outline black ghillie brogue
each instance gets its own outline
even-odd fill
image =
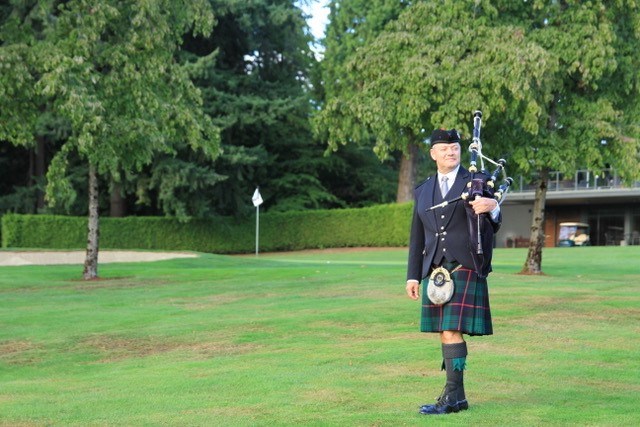
[[[456,413],[463,410],[467,410],[469,406],[467,399],[457,400],[458,392],[455,390],[448,392],[446,390],[437,399],[435,404],[426,404],[421,406],[419,413],[425,415],[438,415],[452,413]]]
[[[434,413],[434,411],[437,411],[435,406],[438,406],[438,403],[433,403],[429,405],[422,405],[420,408],[420,413]],[[454,412],[465,411],[470,408],[469,407],[469,401],[468,403],[466,398],[465,400],[460,400],[455,403],[459,406],[457,411],[450,411],[450,412]],[[455,407],[455,405],[451,406]]]

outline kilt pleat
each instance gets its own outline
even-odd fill
[[[493,334],[489,301],[488,288],[486,278],[479,278],[473,269],[460,268],[451,275],[454,282],[454,294],[450,301],[442,305],[435,305],[429,300],[426,290],[428,278],[423,281],[421,320],[420,331],[425,332],[458,331],[470,335],[489,335]]]

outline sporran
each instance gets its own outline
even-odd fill
[[[436,305],[441,305],[446,303],[451,300],[454,292],[454,283],[451,274],[459,269],[462,266],[458,266],[454,270],[450,272],[444,267],[438,267],[433,270],[429,278],[427,289],[427,296],[432,303]]]

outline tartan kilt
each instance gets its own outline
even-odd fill
[[[454,282],[454,292],[451,300],[443,305],[435,305],[428,299],[427,292],[428,277],[423,280],[421,323],[420,332],[458,331],[470,335],[489,335],[493,334],[487,282],[486,278],[479,278],[476,271],[462,267],[451,275]]]

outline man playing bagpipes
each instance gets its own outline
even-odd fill
[[[444,414],[468,409],[463,380],[468,348],[462,334],[473,336],[493,334],[486,276],[490,273],[494,234],[498,231],[502,219],[498,200],[511,182],[494,192],[492,183],[498,171],[491,176],[482,172],[476,172],[475,161],[479,146],[471,144],[472,164],[468,170],[460,165],[461,157],[460,134],[454,129],[448,130],[438,129],[432,132],[430,154],[437,167],[437,173],[427,179],[414,190],[415,202],[410,237],[406,291],[411,300],[420,299],[420,285],[423,284],[420,331],[439,333],[443,358],[442,369],[446,371],[446,386],[435,403],[420,406],[421,415]],[[473,133],[479,135],[479,120]],[[499,170],[505,163],[502,159]]]

